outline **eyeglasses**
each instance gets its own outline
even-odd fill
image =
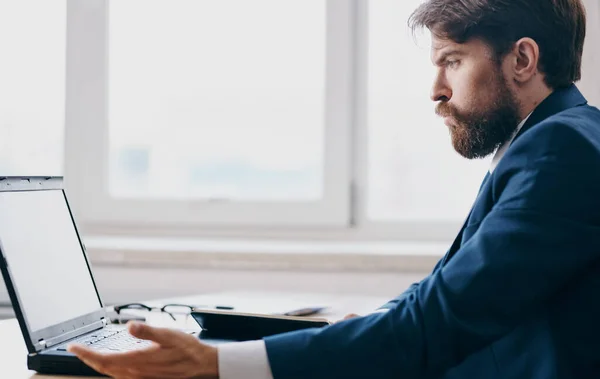
[[[215,306],[211,307],[204,305],[195,305],[195,306],[184,304],[167,304],[161,307],[153,306],[149,306],[145,304],[141,303],[129,303],[121,305],[116,305],[113,307],[115,314],[120,315],[121,310],[127,309],[142,310],[146,310],[150,312],[157,311],[168,314],[174,321],[178,321],[177,320],[174,315],[184,315],[188,316],[196,308],[211,308],[223,310],[233,310],[234,308],[230,306]]]
[[[180,314],[189,315],[194,308],[202,307],[200,306],[194,306],[183,304],[167,304],[161,307],[150,306],[140,303],[127,303],[129,304],[117,305],[113,307],[116,314],[120,315],[120,312],[125,309],[146,310],[150,312],[155,311],[159,311],[168,314],[176,322],[175,314]]]

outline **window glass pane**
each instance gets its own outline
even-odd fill
[[[452,147],[448,130],[443,121],[434,114],[435,104],[428,98],[435,72],[429,57],[430,50],[429,33],[415,39],[406,26],[409,15],[420,4],[421,0],[377,0],[369,2],[369,57],[368,88],[369,104],[368,108],[369,140],[368,215],[370,219],[382,221],[421,220],[460,220],[466,216],[474,200],[481,181],[485,175],[490,159],[479,161],[470,161],[458,155]]]
[[[30,0],[0,1],[0,46],[2,55],[0,59],[0,176],[62,175],[64,119],[66,40],[66,1]]]
[[[323,173],[326,16],[325,1],[235,0],[204,1],[194,0],[119,0],[110,3],[110,74],[109,89],[110,192],[113,197],[156,198],[196,198],[279,201],[294,200],[315,200],[321,198]]]

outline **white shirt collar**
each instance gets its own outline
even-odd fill
[[[496,152],[494,157],[491,163],[489,171],[490,175],[493,172],[508,149],[513,140],[529,118],[533,112],[532,112],[520,123],[510,139],[503,144]]]

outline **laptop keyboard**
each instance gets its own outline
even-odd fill
[[[109,328],[105,328],[88,334],[69,342],[69,344],[74,343],[85,345],[89,348],[99,352],[118,352],[129,351],[149,347],[152,343],[151,341],[143,340],[137,338],[128,333],[127,329],[123,328],[115,329]],[[68,343],[56,349],[60,351],[66,351],[66,347]]]

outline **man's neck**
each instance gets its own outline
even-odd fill
[[[520,99],[520,104],[519,117],[522,121],[529,116],[546,98],[552,94],[553,90],[549,88],[544,84],[542,84],[537,86],[526,94]]]

